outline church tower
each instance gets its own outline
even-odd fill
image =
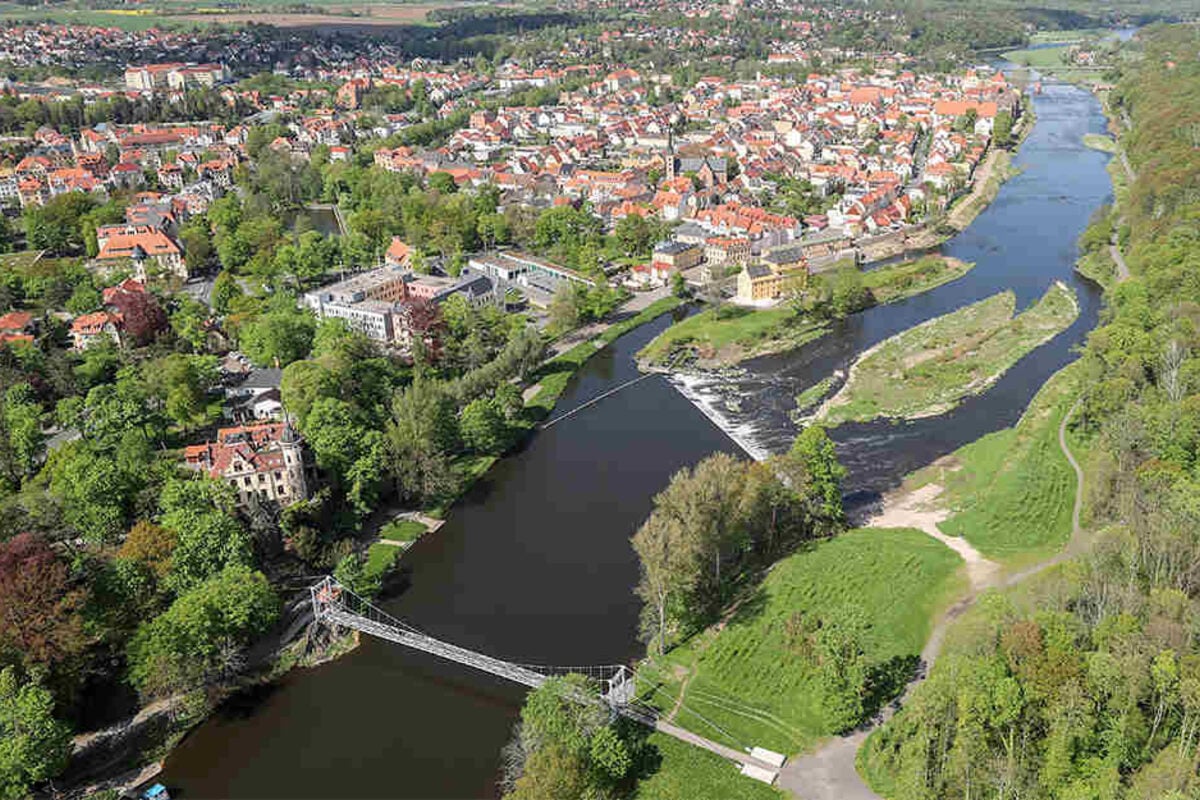
[[[676,159],[674,147],[673,130],[673,126],[668,128],[667,147],[663,158],[664,164],[663,173],[667,181],[671,181],[675,179],[676,175]]]

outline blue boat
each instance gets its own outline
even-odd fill
[[[141,796],[142,800],[170,800],[170,796],[166,787],[160,783],[156,783],[143,792]]]

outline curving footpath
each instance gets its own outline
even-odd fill
[[[897,523],[922,530],[958,552],[967,564],[971,587],[970,593],[951,606],[939,619],[921,653],[923,668],[907,687],[899,702],[891,704],[867,725],[851,734],[834,738],[813,752],[789,761],[779,775],[778,785],[795,797],[805,800],[883,800],[862,781],[856,769],[856,753],[870,733],[889,719],[898,705],[902,705],[933,667],[950,624],[970,608],[982,591],[992,588],[1013,586],[1077,554],[1084,546],[1084,532],[1080,524],[1084,487],[1084,473],[1066,442],[1066,426],[1082,399],[1076,401],[1063,417],[1058,430],[1059,446],[1076,474],[1076,489],[1072,515],[1072,534],[1067,546],[1053,557],[1003,579],[998,565],[984,558],[962,538],[945,536],[935,524],[948,515],[945,511],[920,510],[919,505],[937,494],[938,489],[926,487],[901,498],[894,498],[870,524],[893,526]]]

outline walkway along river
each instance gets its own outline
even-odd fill
[[[1082,133],[1104,131],[1104,120],[1093,97],[1073,87],[1049,85],[1036,101],[1039,121],[1016,163],[1026,170],[1003,187],[997,201],[944,250],[979,264],[966,278],[913,300],[874,309],[846,321],[835,334],[800,352],[758,361],[737,385],[750,396],[738,415],[724,412],[720,384],[693,385],[687,393],[700,399],[705,415],[661,377],[641,381],[536,435],[523,451],[500,462],[456,508],[438,534],[422,539],[403,557],[409,587],[385,609],[440,638],[499,657],[529,663],[615,663],[638,656],[635,558],[627,540],[649,511],[652,497],[677,469],[717,450],[734,451],[737,447],[708,417],[749,443],[778,450],[793,436],[786,416],[793,395],[887,335],[1005,288],[1014,288],[1022,306],[1036,299],[1054,279],[1065,279],[1079,294],[1083,313],[1069,330],[1022,361],[988,392],[941,418],[908,425],[848,425],[834,433],[853,488],[871,492],[895,483],[903,474],[967,441],[1014,422],[1044,379],[1073,357],[1071,351],[1096,321],[1099,291],[1072,276],[1076,240],[1091,213],[1110,194],[1104,155],[1081,146]],[[523,693],[517,686],[366,637],[359,649],[334,663],[290,674],[277,684],[231,702],[184,740],[168,759],[162,781],[185,797],[281,798],[352,797],[462,798],[495,796],[501,747],[507,742]],[[670,322],[664,318],[629,334],[589,362],[559,403],[560,413],[638,376],[631,356]]]

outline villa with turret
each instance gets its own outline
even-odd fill
[[[218,429],[216,441],[187,447],[185,451],[185,461],[188,466],[214,479],[226,482],[235,489],[239,508],[255,504],[275,503],[282,507],[309,497],[309,485],[302,439],[289,422],[265,422]]]

